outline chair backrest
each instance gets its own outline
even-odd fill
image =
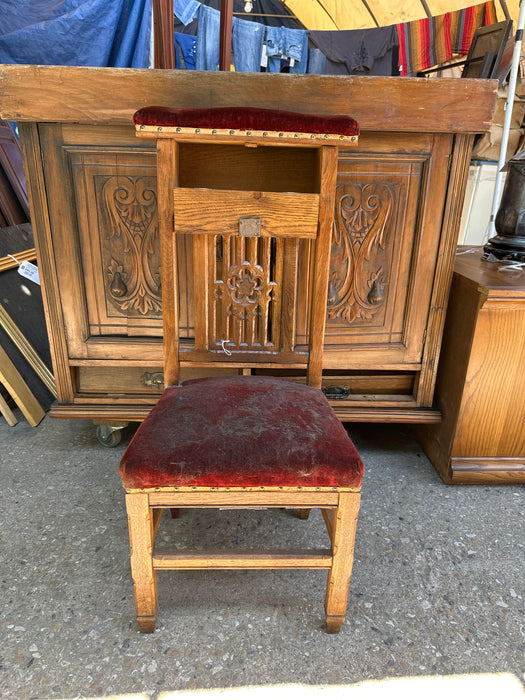
[[[167,196],[170,202],[160,225],[165,358],[165,383],[178,383],[181,366],[256,368],[307,368],[307,382],[320,386],[322,369],[322,349],[326,312],[329,261],[337,166],[337,146],[327,146],[308,149],[314,174],[312,192],[291,192],[297,173],[291,176],[290,191],[272,191],[271,175],[266,189],[237,189],[238,182],[230,189],[176,186],[181,156],[191,158],[191,149],[186,147],[183,155],[174,140],[158,140],[158,176],[175,185],[166,192],[159,182],[159,212],[163,209],[160,197]],[[179,337],[179,301],[177,237],[186,236],[186,252],[193,260],[193,299],[195,336],[193,344],[182,344]],[[282,148],[269,148],[276,151],[274,167],[278,167]],[[244,146],[234,146],[242,162]],[[260,171],[255,179],[261,184]],[[226,172],[223,186],[228,186]],[[262,158],[273,157],[267,152]]]
[[[330,253],[339,145],[357,143],[358,125],[349,117],[336,117],[331,125],[322,117],[263,111],[263,122],[273,121],[271,127],[258,125],[261,111],[242,108],[227,111],[228,120],[252,120],[252,126],[235,124],[233,128],[208,128],[208,123],[174,126],[173,119],[209,119],[205,110],[181,111],[155,107],[139,110],[134,118],[138,135],[157,140],[157,182],[163,306],[165,385],[179,384],[181,367],[196,366],[241,368],[246,374],[255,368],[292,368],[305,371],[308,384],[321,387],[323,345],[328,287]],[[178,281],[180,266],[190,264],[193,274],[193,285],[183,291],[190,297],[194,318],[194,338],[181,340],[179,324],[180,290]],[[171,125],[159,124],[159,120],[171,119]],[[275,132],[274,119],[284,129]],[[298,122],[307,128],[296,132]],[[319,125],[329,133],[315,132]]]

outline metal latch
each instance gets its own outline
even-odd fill
[[[248,237],[260,237],[261,233],[261,222],[260,218],[239,218],[239,236]]]

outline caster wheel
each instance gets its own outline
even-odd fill
[[[110,426],[101,425],[96,427],[96,434],[97,438],[101,445],[105,447],[115,447],[120,443],[121,439],[121,429],[115,429]]]

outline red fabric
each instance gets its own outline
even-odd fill
[[[406,76],[444,63],[452,58],[454,54],[467,55],[475,32],[478,27],[491,24],[497,21],[493,0],[485,3],[437,16],[400,24],[397,25],[399,44],[399,64],[401,75]]]
[[[248,107],[233,107],[202,109],[178,109],[159,106],[150,106],[138,110],[133,117],[134,125],[188,127],[216,129],[230,128],[244,130],[333,134],[350,136],[359,134],[359,127],[356,121],[350,117],[344,116],[317,115]]]
[[[187,486],[230,487],[287,486],[359,487],[362,482],[363,466],[357,450],[322,392],[315,388],[276,378],[231,376],[210,378],[186,382],[181,386],[168,387],[157,404],[139,428],[119,465],[124,487],[128,489]]]
[[[402,76],[407,76],[443,63],[451,59],[453,55],[450,30],[451,20],[451,13],[446,13],[435,17],[423,19],[397,25],[399,44],[399,65]]]
[[[485,9],[484,26],[488,26],[492,24],[497,23],[497,17],[495,5],[493,0],[485,3]]]

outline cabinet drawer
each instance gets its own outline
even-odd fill
[[[239,219],[248,218],[260,218],[260,236],[316,238],[319,204],[319,194],[309,193],[252,191],[178,188],[174,190],[175,230],[177,234],[219,234],[226,235],[239,233]]]
[[[77,392],[81,394],[132,395],[160,395],[164,389],[163,380],[163,367],[88,367],[77,367]],[[237,374],[236,369],[220,368],[213,369],[197,368],[182,368],[181,373],[181,381],[192,378],[226,374]]]

